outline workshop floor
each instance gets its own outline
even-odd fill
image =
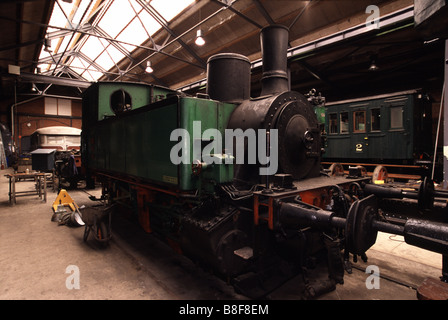
[[[52,205],[58,195],[49,188],[46,204],[36,195],[18,198],[16,205],[10,206],[8,195],[8,179],[3,175],[12,171],[7,169],[1,171],[0,184],[0,299],[5,300],[35,299],[40,300],[96,300],[101,299],[146,300],[201,300],[246,299],[233,291],[232,287],[200,268],[184,257],[177,254],[155,237],[144,233],[137,225],[126,219],[118,217],[113,219],[113,236],[106,248],[102,247],[91,237],[83,243],[84,227],[59,226],[51,220],[53,214]],[[353,273],[345,275],[344,285],[337,285],[336,290],[321,296],[319,300],[417,300],[416,290],[427,277],[438,278],[441,274],[441,255],[407,245],[402,237],[380,233],[376,244],[367,252],[368,262],[359,261],[353,265]],[[275,300],[285,300],[298,299],[302,279],[298,276],[271,294],[269,298]],[[89,194],[99,196],[100,190],[70,190],[69,194],[78,205],[91,206],[95,203],[88,198]],[[381,278],[374,279],[363,271],[369,266],[376,266]],[[25,181],[17,183],[17,190],[27,190],[34,187],[34,182]],[[371,290],[366,283],[375,286]],[[79,284],[79,289],[74,285]]]

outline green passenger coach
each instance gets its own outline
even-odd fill
[[[326,104],[326,116],[325,123],[326,139],[324,161],[332,161],[336,162],[347,161],[383,162],[402,164],[413,164],[415,160],[426,159],[433,153],[431,104],[428,97],[419,90],[412,90],[403,92],[336,102]]]

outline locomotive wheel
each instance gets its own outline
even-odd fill
[[[349,251],[354,254],[363,255],[376,241],[377,235],[377,231],[372,228],[372,221],[375,220],[378,209],[376,198],[372,195],[361,200],[355,201],[351,206],[347,215],[346,228],[345,227],[346,239],[346,244]]]
[[[424,211],[432,209],[434,202],[434,184],[431,180],[426,177],[425,177],[423,181],[422,181],[418,191],[418,207],[420,211],[424,212]]]
[[[388,178],[388,173],[386,167],[382,166],[378,166],[374,169],[372,177],[372,183],[376,183],[378,181],[382,181],[386,182]]]
[[[354,182],[349,185],[349,192],[348,192],[351,197],[353,197],[357,199],[362,198],[363,194],[363,190],[359,183]]]
[[[330,166],[329,171],[330,169],[330,175],[333,176],[340,176],[344,175],[344,171],[343,166],[339,163],[334,163]]]

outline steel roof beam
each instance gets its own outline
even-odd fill
[[[275,24],[275,22],[265,8],[261,3],[259,0],[252,0],[255,5],[260,13],[261,13],[268,23],[271,25]]]
[[[78,80],[69,78],[49,76],[40,74],[26,73],[21,73],[20,76],[15,76],[8,74],[4,73],[1,77],[9,77],[18,79],[25,82],[43,83],[59,85],[71,87],[75,87],[86,88],[90,86],[92,82]]]
[[[258,23],[239,11],[235,9],[231,6],[233,3],[233,2],[229,4],[222,2],[224,1],[218,0],[212,0],[213,2],[222,6],[239,16],[248,22],[252,24],[258,28],[261,29],[264,27]]]
[[[160,24],[173,38],[177,38],[177,42],[191,55],[192,55],[195,60],[197,60],[204,70],[205,68],[206,70],[206,63],[202,58],[198,56],[196,52],[189,46],[179,37],[174,33],[174,31],[169,28],[167,21],[149,4],[148,4],[142,0],[137,0],[137,3],[141,6]]]

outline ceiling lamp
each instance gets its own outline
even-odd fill
[[[378,70],[379,69],[377,65],[376,64],[377,56],[371,56],[370,61],[371,59],[371,63],[370,66],[368,70],[373,72]]]
[[[147,61],[147,63],[145,71],[148,73],[152,73],[154,71],[152,67],[151,66],[151,62],[149,61]]]
[[[52,49],[51,51],[51,40],[49,38],[45,38],[44,41],[44,51],[51,53]]]
[[[202,31],[203,30],[199,29],[198,28],[195,42],[195,44],[199,46],[203,46],[205,44],[205,40],[204,40]]]

